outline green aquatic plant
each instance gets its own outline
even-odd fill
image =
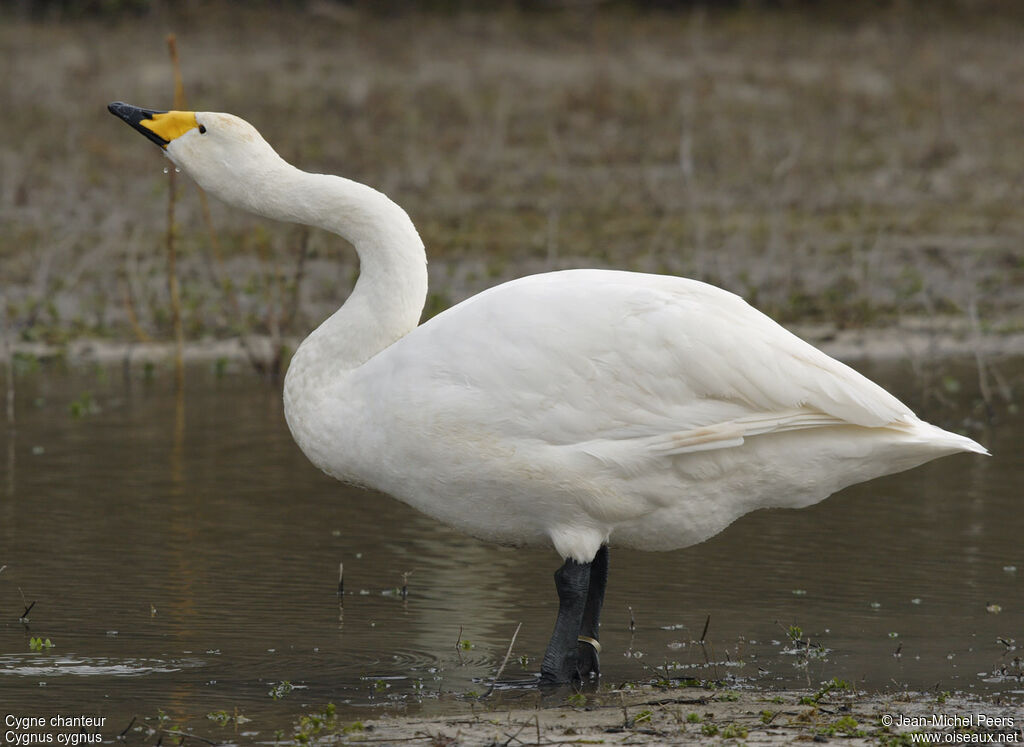
[[[291,693],[295,689],[291,682],[286,680],[272,686],[268,694],[272,698],[276,700],[282,699]]]
[[[79,418],[97,413],[101,410],[95,401],[91,392],[86,391],[81,394],[69,404],[69,412],[73,418]]]
[[[49,638],[44,639],[39,637],[32,637],[29,642],[29,646],[32,651],[40,652],[54,647],[54,645]]]
[[[677,681],[675,686],[678,688],[694,688],[711,689],[711,685],[695,678],[684,678]]]
[[[577,692],[568,696],[566,700],[567,704],[574,707],[584,707],[587,702],[586,696],[582,693]]]
[[[800,705],[808,705],[817,706],[826,695],[836,690],[848,691],[852,688],[848,681],[832,678],[821,687],[814,695],[801,697],[799,701]]]
[[[241,725],[252,720],[238,712],[236,708],[233,714],[223,710],[208,713],[206,717],[221,726],[225,726],[229,724]]]
[[[306,714],[300,717],[295,727],[294,734],[295,741],[300,744],[307,744],[337,731],[336,708],[335,704],[328,704],[322,712]],[[362,723],[356,722],[359,728],[351,731],[362,731],[363,727]],[[351,733],[349,726],[342,729],[345,733]]]

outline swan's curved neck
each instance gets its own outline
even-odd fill
[[[245,207],[273,218],[316,226],[340,235],[354,246],[359,256],[360,274],[352,293],[342,307],[318,327],[302,344],[293,357],[285,383],[286,394],[297,385],[308,387],[321,377],[357,368],[416,327],[423,308],[427,291],[426,258],[423,243],[406,212],[381,193],[367,186],[337,176],[305,173],[281,161],[275,173],[264,178],[241,199]]]

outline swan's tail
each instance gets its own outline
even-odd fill
[[[986,455],[991,455],[987,449],[972,439],[943,429],[919,420],[905,426],[908,433],[915,440],[931,449],[946,454],[962,452],[971,452]]]

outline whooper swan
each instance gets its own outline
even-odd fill
[[[560,610],[541,668],[541,683],[565,683],[599,673],[599,619],[607,576],[609,543],[646,550],[668,550],[699,544],[755,508],[808,506],[853,483],[907,469],[954,452],[988,453],[977,442],[925,423],[900,401],[861,375],[793,335],[733,294],[693,279],[587,268],[529,276],[491,288],[417,326],[428,290],[424,245],[406,212],[379,191],[338,176],[306,173],[285,162],[250,124],[230,114],[147,110],[117,102],[108,109],[158,145],[205,190],[238,207],[275,219],[321,227],[350,241],[359,255],[361,274],[348,300],[300,345],[283,383],[285,415],[295,440],[314,465],[336,478],[381,490],[470,535],[503,544],[553,546],[565,561],[555,575]]]

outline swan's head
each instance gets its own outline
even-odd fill
[[[169,158],[204,189],[243,208],[259,210],[258,197],[252,192],[258,185],[266,183],[270,171],[280,169],[285,163],[252,125],[238,117],[225,113],[149,110],[116,101],[108,106],[109,111],[123,120],[164,150]]]

